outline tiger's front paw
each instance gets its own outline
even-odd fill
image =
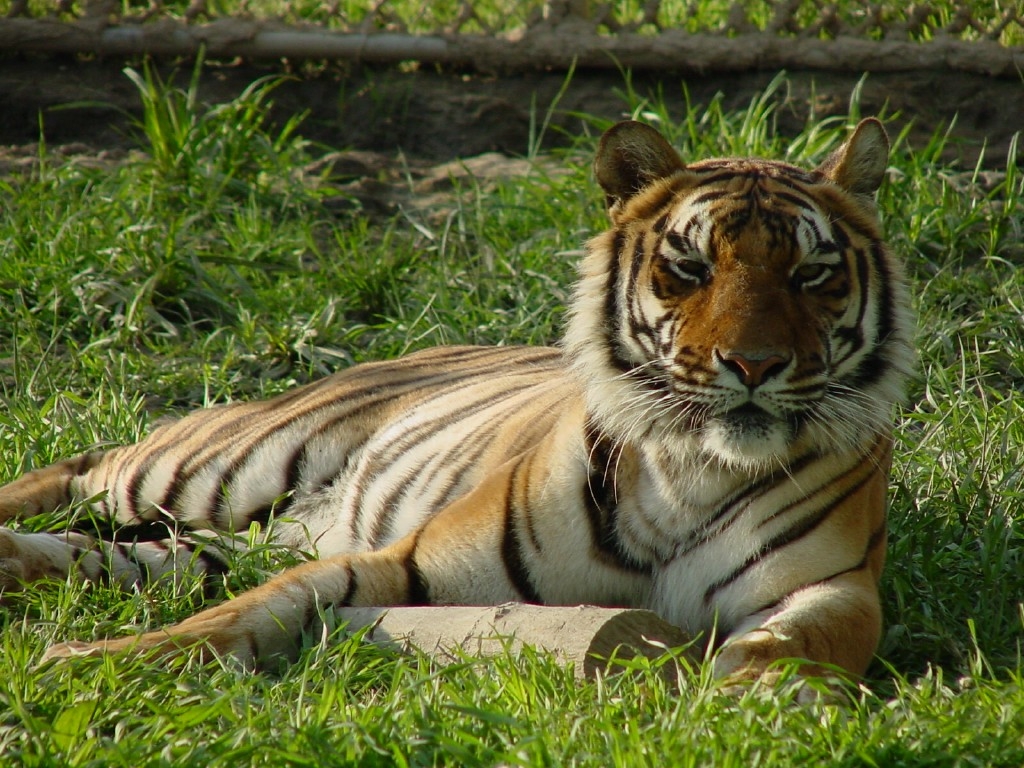
[[[779,660],[797,657],[800,653],[790,639],[767,628],[758,628],[728,642],[716,657],[715,664],[715,675],[720,679],[737,683],[762,679],[769,673],[769,668]]]
[[[801,703],[838,701],[846,679],[838,668],[819,664],[804,659],[803,647],[792,639],[766,628],[758,628],[726,644],[715,659],[715,676],[722,680],[726,691],[739,694],[749,689],[754,682],[770,688],[791,683],[798,687],[796,700]]]
[[[66,642],[51,646],[44,655],[42,662],[78,657],[123,653],[150,659],[166,659],[194,653],[199,660],[204,663],[213,659],[230,659],[249,671],[270,661],[279,661],[286,656],[285,649],[276,649],[272,654],[260,645],[260,638],[240,625],[237,613],[229,603],[214,608],[173,625],[154,631],[128,637],[92,642]]]
[[[108,652],[105,642],[95,642],[91,643],[78,641],[70,641],[52,645],[45,652],[41,660],[44,664],[53,660],[70,658],[102,655]]]
[[[137,636],[91,642],[71,641],[54,644],[47,649],[41,661],[43,663],[51,661],[72,658],[100,656],[111,654],[131,653],[135,655],[167,657],[181,654],[198,643],[197,639],[178,636],[166,631],[141,634]]]

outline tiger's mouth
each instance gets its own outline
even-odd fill
[[[749,402],[709,418],[703,429],[705,448],[716,454],[728,463],[739,464],[785,458],[791,451],[798,432],[798,424],[792,419],[776,416],[756,404]]]
[[[749,402],[726,411],[717,417],[730,427],[739,431],[750,430],[762,430],[779,420],[754,402]]]
[[[780,440],[788,444],[795,436],[796,430],[792,420],[773,414],[753,403],[748,403],[729,410],[717,417],[718,422],[723,430],[738,444],[747,444],[766,440],[777,446]],[[754,453],[761,453],[758,449]]]

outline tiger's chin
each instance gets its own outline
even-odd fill
[[[797,432],[791,422],[774,417],[760,409],[751,407],[739,409],[708,419],[702,427],[702,448],[715,456],[728,466],[743,469],[760,469],[787,463],[798,451]]]

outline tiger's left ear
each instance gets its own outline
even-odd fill
[[[888,163],[890,145],[885,129],[876,118],[868,118],[861,121],[856,127],[852,135],[817,168],[818,172],[841,187],[854,194],[872,195],[878,190],[884,178]]]
[[[654,182],[684,169],[685,165],[676,151],[658,131],[645,124],[635,121],[623,121],[608,129],[601,138],[594,164],[595,177],[606,194],[606,202],[609,209],[617,203],[626,202]]]

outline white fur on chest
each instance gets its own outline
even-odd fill
[[[813,459],[798,469],[782,469],[760,476],[707,467],[692,479],[671,484],[663,475],[660,482],[651,481],[637,497],[637,508],[628,510],[632,527],[658,532],[647,544],[658,554],[658,564],[654,569],[649,606],[674,624],[694,633],[708,630],[716,623],[727,628],[746,615],[764,606],[759,603],[783,588],[788,576],[763,557],[777,540],[815,517],[818,511],[830,503],[831,481],[836,475],[859,464],[862,458],[857,452]],[[809,573],[819,567],[826,571],[834,565],[825,561],[816,566],[808,564]]]

